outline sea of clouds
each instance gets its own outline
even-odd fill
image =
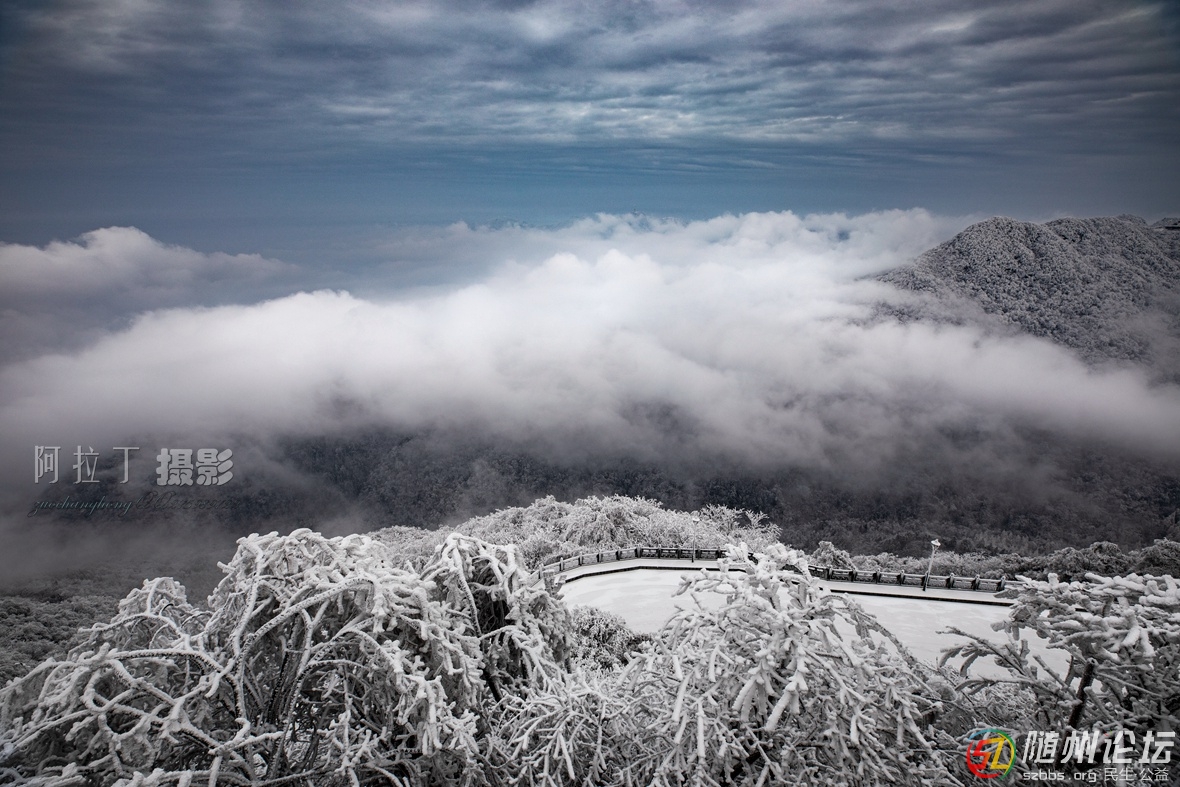
[[[4,433],[3,485],[23,506],[32,492],[34,445],[88,446],[233,445],[285,435],[323,435],[375,426],[470,435],[561,454],[629,456],[651,462],[690,462],[715,457],[752,466],[874,467],[889,462],[932,433],[964,427],[998,435],[1024,426],[1111,443],[1121,450],[1174,458],[1180,454],[1180,389],[1149,385],[1142,369],[1095,371],[1065,349],[1043,340],[935,322],[900,322],[881,315],[880,305],[916,299],[872,278],[952,236],[968,222],[913,209],[852,216],[762,213],[690,222],[603,215],[556,228],[452,226],[390,232],[387,264],[344,272],[295,266],[257,256],[199,252],[166,245],[133,228],[108,228],[43,247],[0,245],[0,327],[21,342],[8,348],[0,375],[0,433]],[[398,278],[406,256],[437,273],[432,287],[408,287]]]

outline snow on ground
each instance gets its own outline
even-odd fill
[[[831,592],[855,591],[851,596],[919,658],[932,665],[936,664],[942,651],[962,642],[962,638],[941,631],[950,626],[999,642],[1005,635],[992,631],[991,624],[1003,620],[1008,612],[1008,605],[970,603],[966,599],[991,599],[991,595],[964,591],[956,593],[939,592],[917,599],[912,595],[864,595],[892,589],[848,583],[822,582],[820,586]],[[691,608],[693,601],[688,595],[674,596],[684,576],[692,575],[694,570],[634,569],[615,573],[583,575],[564,585],[560,593],[570,606],[593,606],[622,616],[635,631],[655,633],[678,608]],[[1069,663],[1063,652],[1048,650],[1040,639],[1029,641],[1033,652],[1040,655],[1057,671],[1064,671]],[[973,669],[976,674],[999,676],[1002,672],[991,665],[977,662]],[[715,606],[721,603],[720,596],[699,596],[701,604]],[[900,589],[896,592],[923,593],[917,588]]]

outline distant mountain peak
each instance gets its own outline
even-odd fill
[[[880,279],[905,290],[923,293],[939,301],[975,307],[978,319],[994,328],[1006,328],[1050,339],[1073,349],[1089,362],[1129,361],[1152,366],[1158,379],[1180,381],[1180,232],[1173,234],[1167,220],[1150,226],[1137,215],[1099,218],[1065,218],[1037,224],[999,216],[970,226],[949,241],[924,253],[912,264],[883,274]]]

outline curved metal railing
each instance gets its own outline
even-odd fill
[[[1005,589],[1006,579],[1000,578],[945,576],[886,571],[865,571],[808,565],[812,576],[829,581],[976,591],[994,594]],[[656,547],[641,546],[601,551],[562,559],[545,565],[529,579],[531,585],[547,576],[555,576],[579,567],[606,563],[650,559],[668,559],[695,562],[715,561],[727,556],[727,550],[674,547]]]

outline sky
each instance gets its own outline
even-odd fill
[[[223,0],[10,0],[0,12],[0,240],[40,245],[109,226],[134,226],[160,240],[207,252],[258,254],[294,262],[347,267],[380,261],[390,228],[452,224],[557,226],[601,212],[698,220],[729,213],[789,210],[799,214],[922,208],[939,214],[1027,218],[1134,213],[1153,219],[1180,212],[1180,13],[1174,3],[1133,0],[963,0],[740,2],[546,0],[300,3]]]

